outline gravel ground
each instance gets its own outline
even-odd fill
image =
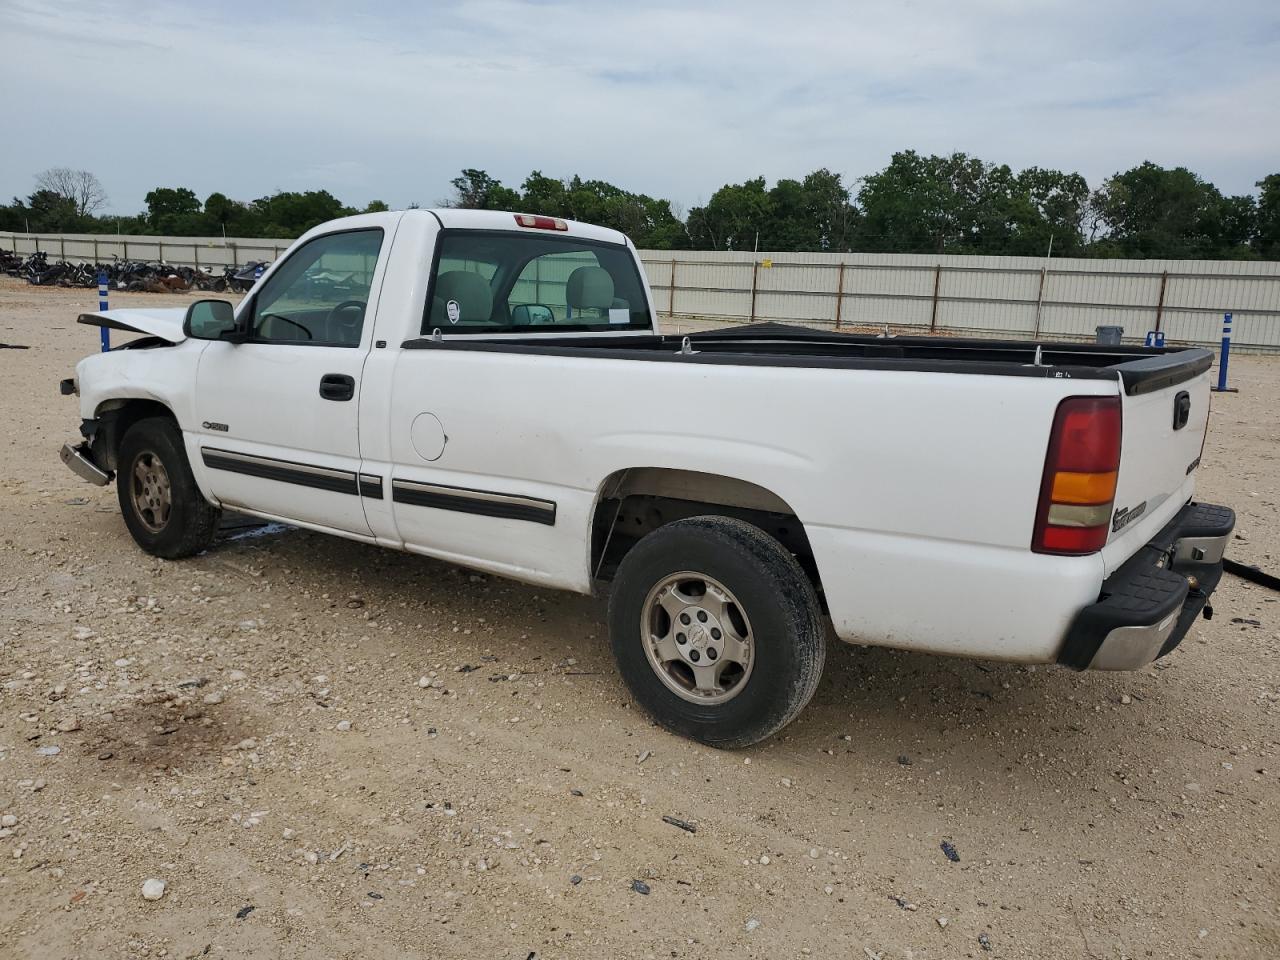
[[[1084,674],[835,645],[815,701],[780,738],[743,752],[715,752],[665,734],[631,705],[607,653],[603,601],[519,585],[430,561],[283,527],[232,527],[206,555],[173,564],[136,550],[117,514],[114,489],[84,485],[57,462],[57,444],[75,435],[77,408],[55,385],[97,341],[73,316],[95,306],[95,291],[44,290],[0,279],[0,341],[31,346],[0,357],[0,957],[525,957],[1010,958],[1278,957],[1279,596],[1227,576],[1215,599],[1216,619],[1199,624],[1174,656],[1134,674]],[[1240,515],[1231,556],[1278,570],[1280,360],[1242,357],[1232,363],[1239,394],[1216,396],[1200,491]],[[185,297],[115,295],[115,304],[185,302]]]

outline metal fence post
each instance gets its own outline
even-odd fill
[[[837,295],[835,317],[835,330],[841,329],[845,270],[845,263],[841,262],[838,266],[838,278]]]
[[[1155,321],[1155,331],[1159,332],[1161,328],[1162,317],[1165,300],[1168,277],[1168,270],[1162,272]]]
[[[676,268],[676,261],[673,256],[670,267],[670,279],[669,292],[668,317],[674,317],[675,274]]]
[[[759,265],[759,261],[755,260],[753,264],[750,313],[749,322],[754,322],[756,311],[757,287]]]
[[[1047,267],[1042,266],[1040,270],[1040,274],[1033,330],[1033,339],[1039,339],[1042,313],[1043,295],[1046,281]]]
[[[930,331],[934,332],[936,328],[938,312],[940,281],[942,267],[940,263],[935,266],[934,284],[933,288],[930,327]]]

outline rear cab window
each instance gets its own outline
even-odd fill
[[[522,232],[445,229],[441,232],[421,329],[427,335],[437,329],[454,334],[515,333],[525,335],[564,332],[651,331],[652,325],[644,283],[631,251],[624,245],[564,236],[551,236]]]

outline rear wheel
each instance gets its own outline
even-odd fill
[[[816,690],[825,658],[825,634],[815,590],[794,557],[769,535],[744,521],[719,517],[700,517],[669,524],[642,539],[624,558],[614,583],[609,609],[611,645],[623,677],[634,696],[657,721],[677,733],[716,747],[742,747],[764,740],[794,719]]]
[[[206,548],[214,536],[221,511],[205,499],[197,487],[176,423],[167,417],[152,417],[140,420],[131,426],[122,439],[117,458],[117,492],[123,518],[133,538],[148,553],[170,559],[190,556]]]

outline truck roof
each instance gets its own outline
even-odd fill
[[[379,226],[389,229],[404,219],[430,218],[447,229],[498,230],[506,231],[535,232],[538,228],[519,225],[517,217],[529,215],[517,212],[450,208],[431,208],[356,215],[327,222],[307,232],[306,236],[337,230]],[[562,236],[569,236],[615,244],[630,245],[626,235],[616,230],[562,218],[551,218],[565,225],[566,229],[549,231]]]

